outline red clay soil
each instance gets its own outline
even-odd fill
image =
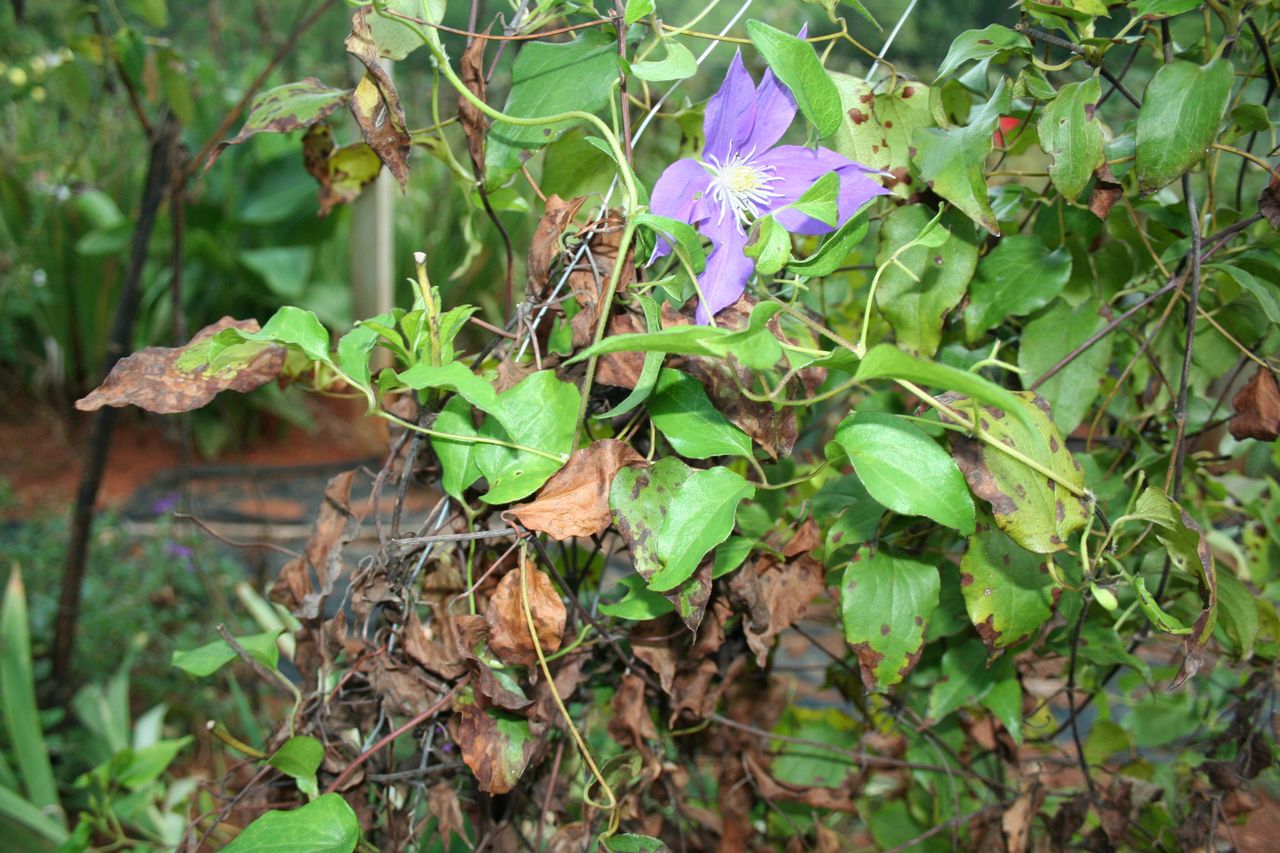
[[[23,419],[0,421],[0,487],[7,490],[9,499],[0,505],[0,517],[30,517],[37,514],[60,511],[75,499],[92,416],[77,412],[66,418],[44,406],[28,406]],[[308,399],[307,406],[317,427],[307,432],[288,425],[264,424],[263,437],[248,449],[230,451],[216,459],[191,459],[191,464],[223,463],[268,466],[304,465],[356,459],[377,455],[385,450],[385,434],[380,421],[363,418],[357,408],[344,401]],[[123,413],[116,427],[99,496],[98,507],[121,506],[136,490],[161,472],[182,466],[182,453],[175,429],[176,421],[131,411]]]

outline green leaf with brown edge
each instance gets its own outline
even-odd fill
[[[831,147],[848,158],[869,167],[890,173],[894,177],[885,184],[899,197],[906,198],[915,191],[915,179],[911,173],[911,136],[916,129],[934,126],[934,122],[929,109],[929,87],[916,81],[903,81],[893,90],[877,93],[870,83],[848,74],[833,71],[830,75],[840,94],[844,114],[842,126],[832,139]]]
[[[1093,114],[1101,95],[1100,79],[1095,76],[1085,80],[1063,86],[1054,99],[1045,106],[1037,127],[1041,146],[1052,159],[1048,169],[1053,184],[1066,200],[1073,201],[1088,183],[1095,169],[1102,165],[1105,158],[1102,126]]]
[[[948,314],[960,303],[977,266],[978,252],[971,222],[954,211],[948,211],[935,230],[949,235],[939,247],[918,244],[898,255],[896,263],[889,264],[882,274],[876,294],[877,309],[893,328],[898,345],[919,355],[932,356],[940,344],[943,326]],[[909,205],[893,211],[882,223],[876,265],[884,265],[898,248],[916,238],[932,218],[924,205]]]
[[[985,645],[989,655],[994,657],[1007,648],[1030,638],[1052,615],[1060,591],[1053,582],[1049,570],[1050,556],[1027,551],[994,526],[991,517],[984,515],[979,520],[975,534],[968,539],[967,548],[960,564],[961,589],[969,617]]]
[[[207,170],[227,146],[241,143],[259,132],[286,133],[306,128],[323,120],[347,102],[351,96],[351,90],[330,88],[313,76],[297,82],[284,84],[261,93],[254,98],[244,125],[236,136],[215,146],[206,164]]]
[[[835,431],[834,440],[847,454],[861,482],[876,501],[899,514],[924,516],[967,535],[973,533],[975,522],[974,507],[963,476],[948,453],[916,426],[892,414],[869,412],[858,412],[846,418]]]
[[[1203,649],[1213,631],[1217,619],[1218,587],[1213,556],[1207,540],[1200,528],[1184,509],[1158,488],[1148,487],[1138,499],[1131,517],[1152,523],[1156,537],[1164,547],[1174,567],[1180,572],[1199,581],[1204,606],[1184,640],[1185,659],[1169,689],[1176,688],[1197,672],[1202,664]]]
[[[489,794],[504,794],[512,790],[523,774],[536,746],[536,742],[527,719],[495,707],[483,709],[476,704],[473,691],[468,687],[458,694],[454,704],[459,716],[456,740],[464,762],[472,771],[481,790]]]
[[[1046,554],[1066,549],[1068,536],[1085,525],[1089,511],[1085,503],[1060,483],[1053,481],[1002,450],[980,440],[958,432],[949,432],[952,454],[975,495],[989,503],[997,526],[1026,550]],[[995,441],[1018,452],[1052,472],[1063,481],[1083,491],[1085,476],[1053,424],[1048,403],[1040,396],[1030,392],[1019,392],[1016,396],[1033,404],[1023,407],[1031,416],[1031,426],[1007,415],[1005,411],[994,407],[981,407],[979,424],[982,431]],[[942,399],[956,411],[972,416],[972,404],[962,398],[949,395]]]
[[[858,657],[863,681],[868,689],[883,689],[902,681],[919,660],[927,624],[938,604],[940,585],[938,571],[934,566],[908,558],[892,555],[882,549],[873,553],[863,547],[844,569],[841,586],[841,610],[846,639]]]
[[[990,100],[972,111],[968,125],[949,129],[923,128],[914,131],[911,138],[916,151],[915,162],[923,179],[935,192],[958,207],[973,220],[996,236],[1000,236],[997,218],[989,203],[984,168],[987,155],[993,150],[993,135],[997,129],[1000,117],[1010,112],[1011,98],[1007,81],[1002,77]]]
[[[1012,235],[1003,240],[978,263],[977,274],[970,286],[970,302],[964,313],[965,336],[968,342],[973,343],[986,331],[1007,318],[1028,314],[1046,305],[1064,289],[1070,279],[1072,259],[1066,248],[1049,249],[1039,238],[1031,235]]]
[[[610,505],[614,523],[630,550],[635,570],[646,582],[663,567],[658,550],[659,534],[669,507],[682,485],[693,473],[693,469],[674,456],[661,457],[653,466],[624,468],[615,475],[610,491]]]
[[[1228,102],[1235,75],[1231,61],[1221,58],[1203,66],[1179,60],[1160,66],[1144,93],[1136,124],[1136,153],[1135,168],[1141,193],[1149,194],[1177,179],[1200,160],[1216,136]]]
[[[1018,351],[1018,365],[1024,372],[1021,379],[1024,384],[1033,382],[1103,327],[1107,321],[1099,312],[1097,300],[1092,295],[1074,307],[1063,300],[1056,301],[1048,310],[1031,321],[1023,328]],[[1081,354],[1038,387],[1038,391],[1051,405],[1055,424],[1063,435],[1069,435],[1083,421],[1101,392],[1111,361],[1113,342],[1112,336],[1106,336]]]

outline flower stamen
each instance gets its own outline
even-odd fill
[[[745,226],[760,216],[761,210],[780,194],[770,189],[771,185],[781,179],[773,166],[762,166],[753,162],[754,149],[746,153],[734,153],[731,148],[722,162],[711,155],[702,164],[711,177],[709,192],[711,199],[720,209],[718,224],[723,223],[725,216],[732,211],[739,233],[745,233]]]

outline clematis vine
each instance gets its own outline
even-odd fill
[[[698,283],[704,299],[697,307],[697,321],[705,325],[714,314],[735,302],[744,291],[755,265],[745,253],[752,221],[770,213],[790,233],[812,235],[833,231],[871,199],[887,192],[867,168],[829,149],[777,144],[794,119],[797,107],[794,97],[768,70],[757,88],[738,52],[719,91],[708,101],[704,119],[705,146],[700,159],[684,158],[670,165],[658,180],[650,197],[653,213],[688,223],[709,239],[713,247]],[[835,227],[793,209],[781,210],[797,200],[822,176],[833,171],[840,179]],[[653,259],[666,255],[671,247],[660,239]]]

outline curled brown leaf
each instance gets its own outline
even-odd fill
[[[609,500],[609,491],[616,473],[624,467],[645,464],[644,458],[624,442],[606,438],[574,452],[565,466],[548,480],[532,502],[513,507],[510,512],[525,528],[546,533],[558,540],[589,536],[604,532],[612,522]]]
[[[489,602],[486,617],[490,630],[489,647],[498,658],[510,665],[534,665],[538,659],[524,610],[521,586],[521,574],[525,574],[529,609],[536,630],[537,640],[545,656],[559,649],[568,611],[547,574],[526,564],[521,569],[509,572],[503,577]]]

